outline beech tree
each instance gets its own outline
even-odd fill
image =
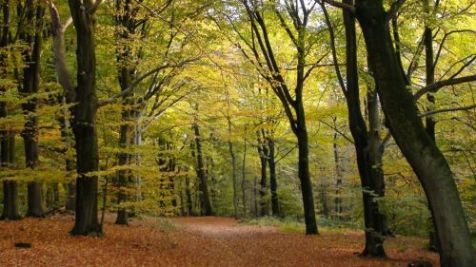
[[[318,234],[315,216],[313,191],[309,168],[309,156],[308,137],[303,99],[304,84],[321,60],[317,59],[308,68],[308,57],[310,45],[308,24],[310,15],[315,6],[308,7],[303,3],[296,3],[286,0],[283,6],[273,2],[269,11],[268,6],[251,1],[241,1],[246,15],[250,23],[249,27],[251,32],[245,35],[241,33],[234,23],[233,18],[227,17],[242,43],[237,46],[243,53],[256,67],[262,78],[266,80],[280,101],[289,120],[290,126],[298,141],[299,177],[301,185],[303,206],[305,217],[307,234]],[[294,90],[291,86],[286,80],[277,59],[269,33],[269,20],[265,19],[269,12],[274,12],[278,21],[294,46],[297,63],[295,70],[296,80]],[[293,29],[288,26],[288,19],[292,21]]]
[[[367,256],[386,257],[383,244],[386,233],[385,217],[379,209],[379,203],[376,198],[383,197],[384,191],[384,179],[381,167],[381,157],[383,145],[380,139],[378,108],[378,102],[375,92],[373,88],[369,88],[367,102],[368,108],[369,128],[363,116],[360,101],[359,76],[357,50],[357,40],[354,14],[348,10],[343,10],[346,47],[346,73],[345,77],[341,74],[340,66],[338,61],[335,40],[336,37],[330,17],[324,3],[320,2],[330,34],[330,39],[331,47],[335,69],[339,84],[345,96],[348,110],[349,122],[349,127],[353,137],[359,174],[361,180],[363,199],[365,230],[365,248],[361,255]],[[353,4],[352,0],[342,2],[346,4]]]
[[[456,185],[450,168],[445,158],[425,130],[419,117],[413,96],[406,88],[404,73],[399,64],[392,41],[389,29],[389,21],[393,18],[404,1],[398,1],[393,4],[390,10],[386,11],[383,6],[383,1],[369,1],[363,0],[355,2],[355,11],[365,37],[369,59],[374,75],[378,91],[390,130],[400,148],[420,180],[427,196],[441,245],[441,262],[443,266],[472,266],[475,261],[468,228]]]

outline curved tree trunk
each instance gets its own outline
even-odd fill
[[[384,9],[382,0],[358,0],[356,4],[356,13],[362,29],[366,43],[369,60],[374,76],[384,112],[391,132],[398,145],[419,179],[427,196],[433,215],[439,239],[441,243],[441,266],[448,266],[471,267],[476,263],[470,237],[468,226],[466,222],[463,209],[451,170],[445,158],[434,142],[427,133],[418,115],[416,104],[413,96],[406,86],[405,78],[398,61],[388,27],[389,15]]]

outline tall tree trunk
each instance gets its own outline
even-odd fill
[[[334,206],[335,204],[334,210],[336,219],[340,221],[342,210],[341,188],[342,186],[342,167],[340,161],[339,148],[338,150],[337,137],[338,137],[337,133],[334,133],[333,142],[334,162],[335,166],[335,170],[336,176]],[[335,117],[334,120],[336,119]]]
[[[246,171],[247,147],[247,141],[245,138],[244,142],[244,146],[242,162],[242,169],[241,173],[242,173],[241,185],[243,208],[243,214],[246,218],[247,214],[247,207],[246,188]]]
[[[357,47],[355,20],[354,14],[348,11],[344,10],[343,14],[346,40],[346,69],[347,87],[343,88],[348,110],[349,127],[354,140],[358,169],[361,182],[364,214],[365,238],[365,248],[361,255],[376,257],[385,257],[384,245],[385,217],[381,212],[376,197],[383,197],[384,187],[384,178],[381,166],[382,153],[380,153],[382,148],[380,140],[380,132],[377,99],[375,91],[369,90],[368,104],[369,122],[370,133],[363,116],[360,101],[360,92],[358,80]],[[354,0],[343,0],[344,4],[353,4]]]
[[[296,124],[296,135],[298,143],[298,174],[300,182],[304,212],[304,215],[306,227],[306,234],[318,234],[317,222],[316,221],[314,203],[313,191],[309,168],[309,151],[308,136],[302,99],[296,103],[297,107],[296,112],[297,117]]]
[[[258,206],[258,201],[257,197],[258,193],[258,177],[256,176],[254,176],[253,187],[253,201],[254,215],[256,219],[259,215]]]
[[[266,197],[267,193],[266,195],[267,189],[266,191],[267,183],[267,166],[268,162],[267,158],[268,150],[267,146],[262,137],[262,133],[258,131],[258,150],[260,158],[261,173],[259,191],[260,198],[259,201],[259,208],[260,216],[266,216],[268,213],[268,205]]]
[[[17,181],[4,179],[3,182],[3,188],[4,198],[3,205],[4,205],[2,214],[1,219],[10,220],[18,220],[22,218],[19,213],[18,200],[18,185]],[[13,134],[7,133],[6,134],[2,133],[1,148],[1,167],[10,167],[14,164],[15,142],[15,138]]]
[[[65,150],[63,151],[65,159],[65,170],[68,175],[73,173],[75,170],[75,163],[74,159],[70,158],[68,152],[73,146],[73,139],[71,125],[70,121],[67,119],[69,111],[66,107],[67,103],[65,95],[58,96],[58,103],[63,106],[62,108],[61,115],[58,120],[60,127],[61,139],[65,146]],[[76,193],[76,180],[66,182],[66,198],[65,207],[67,211],[75,211]]]
[[[3,188],[4,198],[3,205],[4,205],[1,219],[16,220],[20,219],[21,217],[18,210],[18,198],[17,181],[11,180],[6,180],[4,177],[3,182]],[[6,130],[0,130],[0,159],[1,167],[4,168],[12,167],[14,163],[15,143],[15,134]],[[2,27],[0,27],[0,48],[6,48],[10,43],[10,35],[11,37],[10,28],[11,23],[10,20],[10,1],[3,1],[0,7],[3,16],[2,19]],[[0,79],[7,79],[6,64],[5,55],[0,55]],[[5,118],[7,115],[7,103],[3,102],[0,102],[0,118]],[[6,88],[0,86],[0,92],[5,92]]]
[[[276,168],[275,153],[275,144],[274,140],[272,136],[267,136],[266,138],[268,149],[268,157],[267,155],[270,177],[270,186],[271,200],[271,204],[272,212],[273,216],[279,217],[280,215],[280,211],[278,195],[277,191],[278,187],[277,178]]]
[[[384,9],[382,0],[357,0],[356,5],[356,13],[364,35],[371,69],[374,73],[377,89],[390,130],[399,147],[418,177],[427,196],[435,220],[435,224],[441,245],[441,266],[453,266],[468,267],[473,266],[476,262],[464,213],[452,172],[445,158],[432,139],[427,133],[418,114],[416,104],[413,96],[406,86],[405,78],[396,56],[389,30],[388,20],[393,14],[387,13]]]
[[[321,180],[320,189],[320,195],[319,193],[320,202],[322,205],[322,209],[321,214],[326,218],[328,218],[330,212],[328,203],[327,198],[327,190],[328,190],[326,182]]]
[[[135,41],[136,35],[144,36],[143,26],[147,20],[139,19],[139,5],[130,0],[123,1],[115,1],[116,15],[116,35],[119,40],[119,44],[116,50],[118,65],[118,77],[120,86],[122,92],[127,92],[130,88],[134,80],[140,52],[133,52],[136,50],[141,52],[141,49],[131,47],[131,43]],[[132,163],[133,157],[130,153],[124,151],[134,144],[135,137],[134,136],[135,131],[132,123],[139,112],[137,110],[137,104],[134,100],[134,93],[125,93],[122,97],[122,122],[120,129],[119,146],[123,151],[118,154],[118,162],[119,166],[124,166]],[[117,174],[116,184],[115,185],[118,189],[117,201],[119,205],[123,202],[127,201],[128,197],[126,193],[127,187],[133,180],[132,172],[128,170],[120,170]],[[117,213],[116,224],[126,225],[128,220],[128,213],[125,208],[120,207]]]
[[[426,78],[426,86],[432,85],[435,81],[435,74],[433,42],[433,32],[431,27],[426,23],[424,31],[425,60]],[[436,142],[436,121],[434,115],[430,115],[425,117],[426,124],[425,127],[426,131],[432,140]],[[436,232],[433,228],[429,234],[429,249],[433,251],[439,251],[439,242],[438,237]],[[436,103],[435,92],[429,92],[427,95],[427,99],[428,103],[427,108],[427,112],[430,112],[434,110]],[[427,16],[431,15],[430,8],[428,0],[424,0],[424,4],[425,12]],[[430,219],[433,225],[435,224],[432,217]]]
[[[94,4],[92,0],[69,0],[70,11],[76,31],[77,45],[77,85],[75,95],[75,100],[77,103],[72,109],[72,126],[75,139],[78,178],[76,184],[76,203],[75,224],[70,234],[77,235],[102,235],[102,230],[98,220],[98,177],[88,173],[99,171],[99,162],[96,124],[97,99],[96,92],[96,62],[94,32],[95,31],[93,8]]]
[[[26,167],[33,170],[37,168],[38,164],[38,125],[36,111],[37,111],[38,101],[36,97],[31,98],[32,95],[38,93],[40,80],[40,68],[42,41],[44,9],[41,4],[34,4],[33,1],[27,1],[24,7],[25,11],[26,23],[34,26],[32,30],[24,29],[20,30],[20,38],[29,48],[23,54],[26,63],[23,69],[23,80],[18,89],[20,93],[24,97],[30,97],[28,101],[22,105],[23,112],[25,117],[25,123],[22,135],[24,141],[25,157]],[[41,217],[44,215],[42,185],[40,181],[30,181],[28,184],[27,204],[28,202],[27,216],[32,217]]]
[[[194,137],[196,153],[196,169],[197,175],[199,182],[199,195],[201,210],[202,215],[209,216],[213,215],[213,212],[210,200],[207,177],[205,170],[204,165],[201,142],[200,130],[197,119],[195,120],[192,126],[194,133]]]
[[[232,173],[233,193],[233,197],[234,217],[238,219],[238,180],[236,156],[234,150],[233,144],[231,140],[228,140],[228,149],[230,154],[232,166]],[[232,131],[231,117],[227,117],[228,129],[228,133],[231,138]]]

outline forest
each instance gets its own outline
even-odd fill
[[[0,0],[0,266],[414,266],[475,267],[476,259],[476,0]]]

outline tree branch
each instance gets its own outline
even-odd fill
[[[414,99],[417,100],[427,93],[430,92],[436,92],[444,87],[456,85],[469,82],[476,81],[476,74],[474,75],[465,76],[463,77],[450,79],[439,81],[423,88],[418,91],[414,94]]]
[[[387,14],[386,18],[387,22],[391,21],[394,17],[396,17],[399,11],[403,5],[406,1],[407,0],[398,0],[392,4]]]
[[[326,3],[334,7],[340,8],[348,11],[352,13],[355,13],[355,7],[352,5],[347,4],[345,3],[339,2],[332,0],[314,0],[319,4]]]
[[[462,111],[474,109],[476,108],[476,104],[473,104],[473,105],[462,107],[449,108],[436,110],[431,111],[420,114],[420,117],[425,117],[433,115],[440,113],[458,111]]]

